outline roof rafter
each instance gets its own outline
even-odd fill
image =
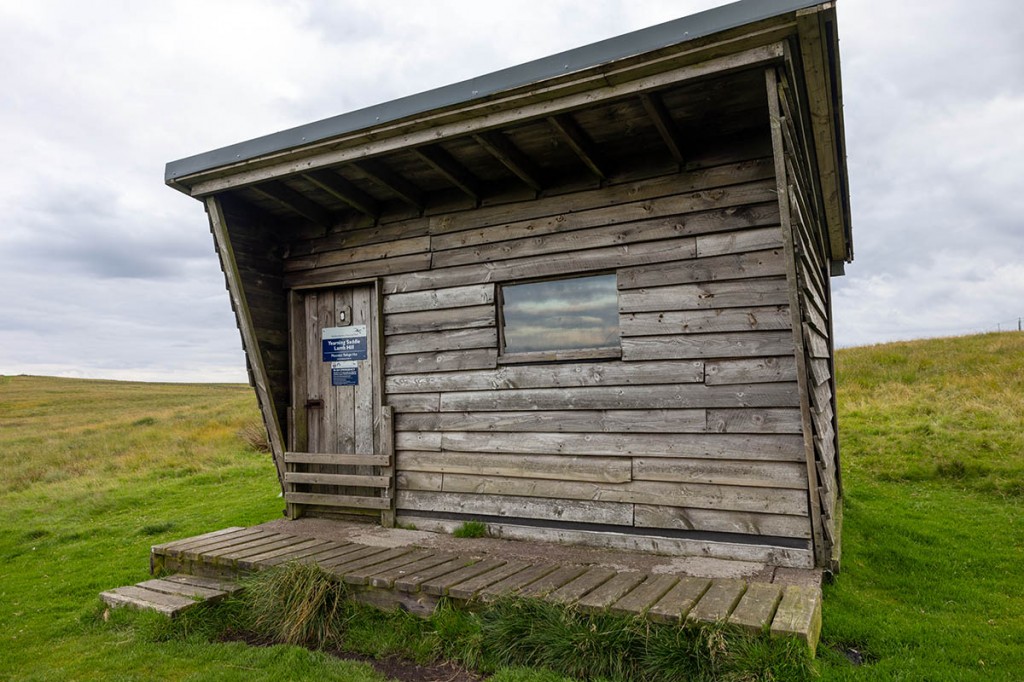
[[[654,93],[645,93],[640,95],[640,99],[646,112],[656,128],[663,141],[668,148],[674,160],[681,166],[685,164],[681,140],[678,130],[668,111],[660,97]]]
[[[329,210],[278,180],[272,180],[251,187],[252,190],[273,201],[286,207],[319,225],[327,227],[335,221]]]
[[[371,160],[365,160],[358,163],[352,163],[351,165],[391,191],[408,204],[412,206],[422,214],[425,204],[423,192],[412,183],[380,162]]]
[[[329,170],[315,170],[303,175],[308,181],[360,212],[374,219],[378,217],[380,212],[377,201],[345,178]]]
[[[601,156],[593,142],[587,134],[569,114],[562,114],[546,118],[548,122],[590,171],[602,181],[607,179],[608,175]]]
[[[481,197],[480,180],[460,163],[450,154],[439,146],[425,146],[411,150],[424,161],[476,202],[479,203]]]
[[[484,148],[514,174],[536,192],[542,191],[543,186],[540,180],[540,172],[536,165],[503,134],[493,131],[472,134],[473,139]]]

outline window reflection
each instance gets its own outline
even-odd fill
[[[508,353],[618,347],[619,341],[616,278],[614,274],[602,275],[502,286],[503,303],[502,308],[505,349]]]

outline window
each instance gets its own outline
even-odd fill
[[[502,286],[500,313],[503,338],[502,356],[505,361],[549,360],[616,357],[620,356],[616,278],[614,274],[599,275]]]

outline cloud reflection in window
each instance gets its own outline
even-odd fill
[[[619,347],[619,338],[616,280],[615,274],[609,274],[505,286],[502,287],[503,303],[502,307],[505,353]]]

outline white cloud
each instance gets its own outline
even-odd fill
[[[167,161],[474,76],[722,4],[719,0],[602,2],[536,0],[508,5],[452,0],[394,2],[287,0],[149,3],[0,0],[0,142],[6,160],[0,170],[0,371],[149,379],[246,379],[240,344],[200,204],[163,186],[163,166]],[[1024,109],[1024,5],[1010,0],[987,2],[985,11],[951,0],[923,3],[841,0],[839,6],[857,261],[836,284],[837,341],[848,344],[961,330],[1021,314],[1024,287],[1016,261],[1022,251],[1020,179],[1024,139],[1016,130]]]

